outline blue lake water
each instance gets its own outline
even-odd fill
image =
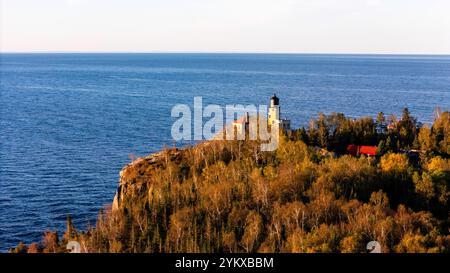
[[[202,96],[204,104],[267,104],[270,96],[275,93],[279,96],[283,115],[291,119],[294,127],[303,126],[319,112],[341,112],[354,117],[369,115],[374,117],[378,111],[400,114],[404,106],[423,122],[432,122],[434,108],[438,106],[443,110],[450,110],[450,56],[413,56],[250,54],[0,54],[0,250],[4,251],[22,241],[26,242],[39,241],[45,229],[64,229],[66,215],[71,214],[77,227],[85,229],[87,222],[94,223],[99,209],[112,201],[118,181],[118,172],[129,161],[129,154],[141,156],[161,149],[165,144],[172,145],[170,130],[174,119],[170,116],[172,106],[179,103],[193,104],[193,96]]]

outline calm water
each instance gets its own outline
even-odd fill
[[[379,111],[399,114],[406,105],[422,122],[431,122],[434,108],[439,105],[443,110],[450,108],[450,56],[363,56],[341,55],[254,55],[230,54],[2,54],[1,59],[0,92],[0,250],[4,251],[20,241],[30,242],[40,240],[42,232],[47,229],[63,230],[66,215],[71,213],[78,228],[84,228],[88,222],[94,223],[99,208],[111,202],[118,182],[118,174],[123,165],[130,161],[129,154],[143,155],[159,150],[166,144],[171,145],[170,130],[173,120],[170,116],[171,107],[178,103],[193,104],[193,96],[203,96],[204,103],[226,104],[237,103],[265,104],[274,92],[281,98],[282,113],[291,119],[294,126],[306,125],[308,120],[319,112],[343,112],[350,116],[376,115]]]

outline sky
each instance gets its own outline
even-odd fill
[[[292,53],[363,53],[396,54],[450,54],[450,0],[445,0],[0,0],[0,52],[257,52]]]

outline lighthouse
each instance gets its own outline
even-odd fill
[[[279,98],[278,98],[275,93],[273,97],[271,97],[270,102],[268,116],[268,125],[271,126],[278,120],[280,119],[280,111]]]
[[[275,93],[271,98],[270,101],[268,115],[268,125],[269,127],[274,126],[280,126],[279,128],[284,130],[286,131],[290,131],[290,120],[286,119],[287,118],[282,119],[281,117],[280,108],[280,101],[278,97],[277,97]]]

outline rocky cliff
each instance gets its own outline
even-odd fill
[[[179,162],[182,157],[182,150],[176,149],[172,149],[163,151],[139,158],[124,167],[119,173],[120,177],[118,187],[112,203],[112,210],[114,211],[119,209],[122,205],[124,201],[124,198],[128,198],[133,199],[134,196],[143,189],[143,185],[149,181],[151,181],[152,173],[156,170],[164,167],[169,162]]]

